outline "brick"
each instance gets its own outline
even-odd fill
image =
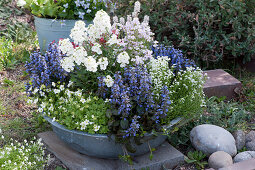
[[[149,153],[134,158],[134,165],[131,166],[124,162],[119,160],[107,159],[103,159],[92,157],[85,155],[81,154],[69,147],[56,136],[54,132],[50,131],[48,132],[39,133],[38,135],[46,145],[48,150],[50,151],[68,167],[72,170],[86,170],[90,169],[101,170],[127,170],[131,169],[137,170],[150,168],[148,169],[153,170],[158,170],[162,169],[163,164],[168,166],[166,168],[172,168],[184,162],[184,155],[173,147],[167,142],[164,143],[156,149],[153,153],[153,158],[151,161],[149,158]]]
[[[226,99],[229,100],[233,98],[237,97],[237,96],[234,90],[237,89],[241,89],[242,87],[242,86],[241,82],[232,76],[228,73],[221,69],[217,69],[215,70],[211,70],[203,72],[207,74],[209,78],[204,85],[203,91],[207,97],[215,96],[220,97],[226,96]]]

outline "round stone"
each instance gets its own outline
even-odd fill
[[[235,138],[237,150],[241,150],[245,145],[245,134],[242,130],[238,130],[233,133],[233,137]]]
[[[251,140],[253,141],[246,142],[246,149],[249,151],[255,151],[255,140]]]
[[[210,156],[208,162],[209,166],[212,168],[217,169],[229,166],[233,164],[233,161],[231,156],[227,153],[223,151],[219,151],[215,152],[211,155]]]
[[[255,139],[255,131],[250,131],[246,136],[246,142],[249,142]]]
[[[246,136],[246,141],[245,139],[246,143],[246,145],[245,143],[247,150],[251,151],[255,151],[255,131],[250,131]]]
[[[234,158],[234,163],[240,162],[245,160],[249,160],[250,159],[255,158],[255,151],[243,151],[245,152],[238,153]]]
[[[190,138],[192,145],[196,148],[194,149],[199,150],[208,155],[208,156],[215,152],[219,151],[223,151],[231,155],[231,156],[235,156],[237,152],[236,146],[235,144],[235,140],[231,133],[226,130],[225,129],[215,125],[205,124],[194,127],[190,133]]]

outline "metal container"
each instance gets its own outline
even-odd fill
[[[120,156],[118,155],[123,155],[123,149],[121,145],[121,144],[115,142],[114,138],[109,138],[107,135],[103,134],[89,134],[81,131],[71,130],[66,129],[63,125],[61,125],[54,121],[54,123],[50,117],[44,116],[44,117],[52,126],[53,130],[59,138],[75,150],[83,154],[100,158],[116,159]],[[130,153],[130,155],[135,156],[144,154],[150,151],[149,147],[147,142],[140,145],[135,144],[136,152],[134,153]],[[160,145],[166,140],[167,136],[163,135],[160,135],[155,137],[155,138],[148,141],[150,145],[151,148],[155,148]],[[146,134],[145,137],[154,136],[151,134]]]
[[[74,27],[76,21],[79,21],[77,20],[61,20],[55,19],[39,18],[35,16],[34,15],[35,21],[35,26],[39,42],[40,49],[43,54],[47,49],[48,48],[48,44],[54,40],[57,42],[58,42],[60,38],[66,39],[64,38],[70,38],[69,36],[72,28]],[[92,23],[92,21],[90,22],[83,20],[86,24],[86,26],[87,26]]]

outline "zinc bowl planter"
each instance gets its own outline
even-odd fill
[[[107,135],[103,134],[91,134],[84,132],[75,130],[71,130],[67,129],[62,125],[54,121],[50,118],[46,116],[44,116],[44,117],[51,125],[55,134],[63,141],[69,146],[80,153],[90,156],[96,157],[99,158],[114,159],[118,159],[120,155],[123,155],[123,149],[121,145],[121,144],[116,143],[113,138],[110,139]],[[141,155],[146,153],[150,151],[147,142],[144,143],[140,145],[135,144],[136,152],[134,153],[129,153],[130,155],[135,156]],[[160,145],[166,140],[167,136],[163,135],[157,135],[159,136],[155,136],[155,138],[148,141],[150,145],[151,148],[155,148]],[[172,126],[180,121],[180,119],[176,119],[172,121],[171,126]],[[145,134],[146,137],[151,137],[154,135],[150,134]]]
[[[35,20],[35,26],[38,38],[40,48],[41,52],[42,52],[46,51],[49,43],[55,40],[57,43],[60,38],[69,38],[70,32],[71,30],[74,26],[76,21],[79,21],[77,20],[63,20],[53,19],[41,18],[34,16]],[[91,24],[92,22],[91,20],[91,22],[84,20],[83,20],[86,24],[87,25]]]

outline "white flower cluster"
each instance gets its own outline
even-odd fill
[[[74,49],[73,57],[69,57],[74,60],[72,61],[79,65],[84,64],[85,60],[87,56],[87,51],[81,46],[77,47]]]
[[[205,106],[204,94],[203,90],[203,86],[205,82],[205,78],[203,75],[203,71],[199,68],[188,67],[185,71],[182,71],[178,72],[177,79],[175,79],[170,87],[171,91],[171,94],[175,100],[175,105],[172,105],[172,106],[174,110],[177,105],[184,107],[188,105],[189,105],[189,108],[196,107],[201,107]],[[190,110],[188,109],[186,108],[186,110]]]
[[[26,1],[24,0],[18,0],[17,2],[17,6],[22,7],[24,7],[26,5]]]
[[[70,35],[71,39],[73,39],[75,44],[83,45],[82,44],[83,42],[88,40],[88,37],[86,25],[83,21],[77,21],[75,24],[74,28],[71,30],[71,34]]]
[[[127,52],[125,51],[123,52],[121,52],[117,57],[117,61],[120,65],[121,68],[122,66],[122,68],[126,66],[128,63],[129,65],[129,60],[130,58]]]
[[[102,34],[108,33],[111,29],[110,17],[102,10],[97,12],[95,17],[93,21],[94,24],[90,24],[88,29],[83,21],[77,21],[74,27],[71,31],[70,37],[71,37],[76,45],[80,46],[76,47],[71,43],[69,39],[64,39],[59,41],[60,49],[63,53],[67,55],[61,62],[61,67],[68,72],[73,71],[75,64],[80,65],[84,65],[88,71],[95,72],[98,70],[98,64],[101,70],[106,70],[108,64],[108,60],[104,57],[99,57],[102,53],[101,45],[94,40],[101,37]],[[84,41],[93,44],[91,50],[95,54],[88,55],[88,53],[83,46]],[[109,43],[110,44],[114,44],[118,43],[117,37],[113,36]]]
[[[90,24],[88,27],[88,33],[91,41],[94,42],[95,42],[96,39],[101,38],[99,37],[103,34],[109,33],[111,30],[111,24],[110,17],[105,11],[101,10],[97,12],[93,21],[93,24]]]
[[[169,65],[168,63],[170,59],[166,56],[158,56],[157,59],[153,58],[150,61],[150,74],[152,79],[151,79],[154,85],[154,89],[157,91],[156,95],[159,95],[160,91],[165,85],[168,86],[170,85],[171,81],[171,80],[174,76],[173,72],[172,71],[169,67]]]
[[[112,87],[112,86],[114,83],[114,81],[110,75],[107,75],[106,78],[103,79],[103,80],[107,87]]]
[[[119,63],[122,68],[131,63],[142,64],[152,58],[152,52],[150,49],[150,43],[153,39],[153,34],[150,29],[148,22],[149,22],[149,17],[145,15],[144,22],[139,22],[138,15],[140,11],[140,2],[135,3],[134,13],[133,17],[128,16],[126,22],[124,18],[117,19],[119,17],[114,17],[114,22],[112,26],[110,17],[105,11],[101,10],[97,12],[93,21],[93,24],[89,24],[88,29],[83,21],[77,21],[74,27],[71,31],[70,37],[74,40],[74,44],[71,43],[69,39],[61,40],[59,44],[62,52],[67,55],[61,62],[62,67],[68,72],[73,71],[75,65],[84,65],[88,71],[95,72],[99,69],[106,70],[109,63],[111,63],[114,67],[116,63]],[[109,51],[104,52],[102,48],[109,50]],[[105,54],[110,56],[102,56]],[[104,58],[108,57],[107,60]],[[80,47],[75,47],[78,45]]]
[[[59,40],[59,47],[62,52],[68,56],[72,55],[74,51],[74,49],[72,43],[71,43],[69,38],[65,39],[63,39]]]
[[[76,119],[81,119],[76,114],[74,111],[70,111],[70,106],[74,110],[78,110],[82,112],[86,109],[89,108],[89,105],[92,99],[90,97],[85,97],[82,92],[81,90],[72,91],[67,88],[72,86],[73,82],[70,81],[66,88],[64,85],[60,85],[55,83],[52,83],[52,88],[50,89],[46,88],[41,90],[48,90],[46,91],[52,95],[49,96],[54,96],[54,99],[51,98],[39,99],[38,106],[38,111],[47,115],[53,118],[52,121],[60,122],[62,120],[59,120],[61,113],[66,113],[70,114],[73,119],[78,118]],[[100,129],[100,125],[96,124],[98,123],[97,117],[93,115],[89,117],[88,118],[87,114],[81,122],[76,122],[76,127],[77,129],[87,131],[87,130],[92,128],[94,132],[98,132]],[[41,98],[44,96],[40,96]]]
[[[110,46],[114,44],[119,44],[119,41],[116,34],[113,34],[109,40],[108,39],[107,44],[111,45]]]
[[[99,65],[101,70],[106,70],[107,67],[109,63],[108,64],[108,59],[105,57],[103,57],[99,59],[98,62]]]
[[[104,34],[110,32],[111,28],[111,21],[110,17],[105,11],[101,10],[97,12],[95,17],[93,21],[94,25],[96,29],[96,32],[97,30],[100,34]]]
[[[97,43],[95,43],[92,48],[92,51],[97,53],[98,55],[102,54],[102,51],[100,47],[101,47],[101,45]]]
[[[4,147],[0,149],[0,159],[1,165],[0,169],[10,169],[15,170],[22,169],[43,169],[49,158],[50,157],[44,158],[45,155],[43,145],[40,138],[37,142],[31,141],[29,142],[25,139],[23,144],[18,142],[19,141],[13,141],[13,139],[11,139],[12,143],[9,145],[4,145]],[[4,138],[2,135],[2,139]],[[35,141],[35,136],[34,139]]]
[[[95,122],[92,122],[87,119],[86,120],[80,123],[81,128],[79,129],[84,130],[87,128],[87,125],[91,125],[94,124],[93,127],[94,131],[97,132],[100,128],[100,126],[95,124],[93,123]],[[92,117],[94,117],[93,114]]]
[[[92,56],[88,56],[85,60],[84,65],[85,65],[87,70],[92,72],[96,72],[97,70],[98,63],[96,61]]]
[[[151,30],[149,24],[149,17],[145,15],[143,22],[139,21],[138,15],[140,11],[140,3],[137,1],[135,4],[134,13],[133,11],[132,16],[128,15],[126,21],[122,16],[119,21],[117,17],[114,20],[113,27],[112,25],[112,30],[114,30],[118,33],[120,32],[124,32],[125,36],[123,37],[119,43],[121,45],[130,52],[129,54],[131,57],[131,61],[133,61],[137,64],[144,63],[144,61],[147,61],[152,58],[152,53],[149,47],[151,42],[153,41],[153,37],[154,33]],[[138,57],[135,56],[140,56]]]

